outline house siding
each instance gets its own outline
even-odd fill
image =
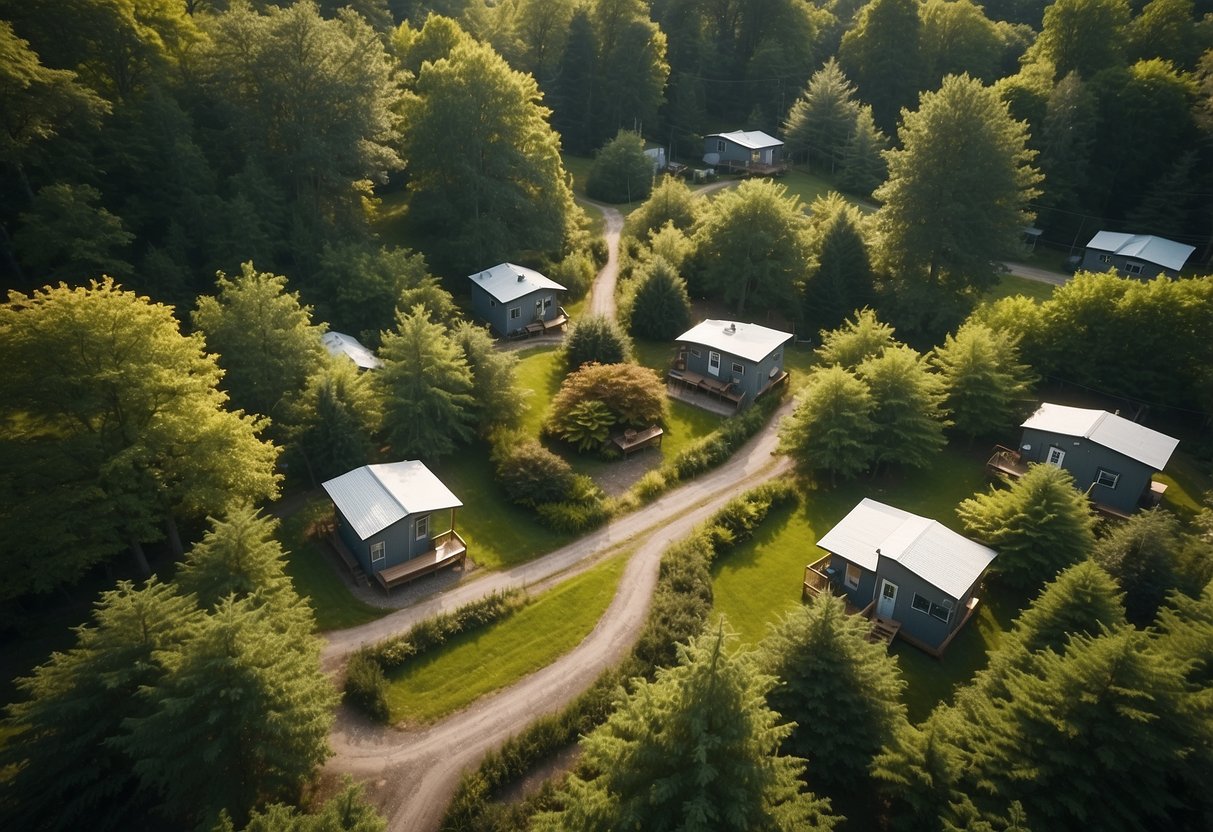
[[[731,161],[746,163],[753,162],[770,165],[781,163],[783,156],[783,150],[781,146],[759,149],[751,149],[719,136],[705,137],[704,149],[705,155],[713,154],[718,158],[720,163]]]
[[[471,298],[472,311],[476,318],[488,324],[497,335],[505,336],[538,320],[551,320],[559,314],[561,299],[559,289],[538,289],[506,303],[499,302],[482,287],[472,281]],[[509,310],[515,307],[519,308],[519,317],[511,320]],[[537,310],[537,301],[541,304],[541,312]]]
[[[968,598],[956,600],[895,561],[883,557],[879,560],[875,592],[879,592],[879,587],[885,579],[898,586],[898,592],[892,617],[901,623],[901,632],[933,648],[938,648],[963,619],[963,607]],[[929,614],[912,608],[915,593],[930,601],[946,607],[945,601],[951,601],[950,621],[945,622]]]
[[[1173,272],[1158,264],[1143,260],[1129,257],[1104,250],[1087,248],[1081,266],[1083,270],[1100,273],[1115,269],[1121,276],[1132,277],[1145,281],[1161,275],[1175,276]],[[1130,272],[1129,267],[1130,262],[1141,267],[1140,273],[1134,274]]]
[[[1085,493],[1090,488],[1091,500],[1127,513],[1135,510],[1145,489],[1149,487],[1154,470],[1145,464],[1084,438],[1027,428],[1023,432],[1019,451],[1026,462],[1047,463],[1049,448],[1056,447],[1065,452],[1060,465],[1072,474],[1077,488]],[[1101,468],[1120,475],[1115,488],[1093,484]]]
[[[858,586],[854,588],[848,587],[845,582],[846,568],[851,562],[836,554],[831,553],[830,566],[834,571],[835,576],[833,580],[838,591],[844,593],[848,602],[856,608],[863,609],[873,600],[876,583],[876,574],[859,566],[861,574]]]
[[[724,351],[718,351],[721,356],[720,370],[718,374],[714,374],[709,371],[709,352],[713,351],[708,347],[696,344],[680,342],[680,354],[685,350],[686,369],[704,376],[731,381],[746,394],[740,406],[747,407],[753,402],[769,381],[772,370],[782,371],[784,347],[782,345],[758,363]],[[741,365],[742,371],[738,374],[731,369],[734,363]],[[694,350],[700,354],[695,356]]]
[[[349,550],[355,555],[363,569],[368,575],[406,561],[433,548],[432,540],[434,519],[432,515],[408,515],[365,540],[361,540],[343,514],[337,509],[338,533]],[[414,537],[415,522],[420,517],[430,517],[428,534],[419,540]],[[385,558],[372,566],[370,556],[372,546],[379,542],[385,543]]]

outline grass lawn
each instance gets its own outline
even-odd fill
[[[578,645],[591,632],[613,598],[629,553],[622,553],[543,594],[509,618],[488,627],[456,637],[441,648],[430,651],[389,676],[388,698],[391,723],[432,721],[463,708],[481,696],[507,686],[548,665]]]
[[[1056,286],[1049,284],[1010,274],[1005,274],[1000,277],[999,283],[993,287],[981,298],[984,303],[992,303],[1003,298],[1018,295],[1024,295],[1037,302],[1041,302],[1050,299]]]
[[[759,644],[768,626],[784,611],[800,601],[804,567],[822,554],[813,544],[866,495],[959,529],[954,508],[961,500],[986,487],[983,463],[985,452],[950,446],[939,455],[938,463],[928,471],[898,473],[874,480],[862,478],[830,490],[808,491],[800,505],[774,511],[753,539],[719,559],[713,569],[714,609],[725,615],[744,643]],[[1017,607],[1013,604],[986,603],[985,598],[977,616],[955,640],[943,662],[921,655],[925,663],[915,661],[918,655],[903,661],[903,670],[910,684],[908,696],[913,714],[924,713],[984,663],[985,650],[993,644]]]
[[[1168,488],[1162,503],[1163,507],[1173,511],[1186,522],[1202,509],[1203,504],[1202,499],[1205,492],[1213,489],[1213,483],[1207,470],[1207,464],[1203,464],[1190,455],[1183,452],[1182,448],[1172,456],[1167,465],[1167,473],[1154,473],[1154,479],[1166,484]]]
[[[558,349],[553,346],[542,346],[523,350],[518,353],[519,361],[516,372],[516,378],[519,388],[530,392],[527,401],[529,406],[521,426],[526,434],[537,437],[547,413],[550,402],[557,392],[565,376],[565,369]]]
[[[326,497],[317,497],[282,522],[278,531],[278,538],[287,554],[286,572],[291,578],[297,592],[308,601],[314,610],[318,629],[322,631],[342,629],[363,624],[383,616],[390,611],[365,604],[350,593],[342,579],[335,573],[330,559],[322,549],[323,544],[308,538],[307,530],[314,522],[332,515],[332,504]]]

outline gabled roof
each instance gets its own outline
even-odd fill
[[[817,543],[818,547],[843,557],[868,571],[876,572],[880,556],[893,560],[953,598],[961,599],[977,581],[996,555],[993,550],[968,539],[937,522],[873,500],[865,498]]]
[[[1047,403],[1042,403],[1036,412],[1023,423],[1021,427],[1088,439],[1161,472],[1180,441],[1159,432],[1102,410],[1080,408]]]
[[[419,460],[364,466],[324,482],[322,486],[361,539],[365,540],[407,516],[463,506],[462,502]]]
[[[508,303],[534,291],[543,289],[562,290],[566,288],[536,271],[528,268],[509,263],[501,263],[487,270],[469,275],[469,279],[485,290],[500,303]]]
[[[676,341],[701,345],[717,351],[728,353],[755,362],[761,361],[794,336],[790,334],[755,324],[720,320],[706,319],[678,337]]]
[[[721,138],[732,142],[747,149],[756,150],[782,146],[784,142],[761,131],[735,131],[726,133],[710,134],[704,138]]]
[[[1152,235],[1136,235],[1116,232],[1100,231],[1087,243],[1087,248],[1099,250],[1156,264],[1177,272],[1181,270],[1189,256],[1195,251],[1195,247]]]
[[[323,345],[330,354],[334,356],[345,355],[361,369],[376,369],[382,366],[382,360],[352,336],[339,332],[331,331],[324,334],[321,339]]]

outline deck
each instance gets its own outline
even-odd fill
[[[740,409],[746,398],[746,391],[738,389],[735,384],[687,370],[671,369],[667,375],[667,389],[673,397],[724,415],[731,415]],[[707,406],[703,402],[718,402],[723,408]]]
[[[375,575],[386,593],[394,587],[455,564],[461,565],[465,562],[467,549],[464,541],[455,531],[451,530],[434,537],[435,548],[402,563],[376,572]]]
[[[789,168],[787,163],[765,164],[751,161],[723,160],[714,165],[718,169],[722,168],[732,173],[741,173],[747,176],[781,176],[787,172]]]
[[[660,426],[655,425],[641,431],[629,430],[620,435],[613,438],[612,442],[627,456],[631,453],[654,444],[660,448],[664,432]]]
[[[1028,463],[1024,462],[1020,453],[1000,445],[994,448],[990,457],[986,464],[987,475],[991,477],[1005,476],[1015,480],[1021,477],[1028,471]]]
[[[824,594],[847,598],[836,582],[835,576],[829,567],[831,556],[827,555],[815,562],[806,566],[802,590],[802,600],[806,601]],[[846,612],[870,619],[871,625],[867,640],[872,643],[883,642],[888,648],[899,634],[901,627],[900,621],[878,617],[875,613],[875,600],[860,610],[848,601],[846,603]]]
[[[570,319],[566,311],[561,306],[557,315],[551,319],[547,320],[536,320],[524,327],[525,337],[544,334],[550,330],[557,329],[562,329],[568,323]]]

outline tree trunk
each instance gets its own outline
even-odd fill
[[[165,526],[172,553],[176,559],[180,560],[184,558],[184,551],[180,536],[179,530],[174,516],[171,510],[167,510],[165,514]]]
[[[148,562],[141,542],[136,539],[132,539],[129,543],[129,548],[139,572],[143,577],[150,577],[151,573],[150,566]]]

